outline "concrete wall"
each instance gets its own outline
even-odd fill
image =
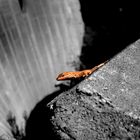
[[[0,0],[0,74],[0,136],[4,133],[10,133],[10,127],[6,120],[8,115],[16,116],[16,122],[20,128],[24,128],[24,121],[23,116],[25,113],[28,115],[36,104],[38,102],[44,97],[50,93],[55,90],[54,85],[56,83],[55,79],[57,74],[62,71],[70,69],[74,69],[71,64],[75,60],[80,53],[81,43],[82,45],[83,29],[83,23],[81,17],[80,10],[80,6],[78,0],[24,0],[23,3],[22,12],[19,5],[18,0]]]

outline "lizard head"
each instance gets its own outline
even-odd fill
[[[64,80],[70,80],[74,78],[75,78],[75,76],[74,72],[64,72],[60,74],[59,74],[57,78],[55,79],[59,81]]]

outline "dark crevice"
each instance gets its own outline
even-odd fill
[[[41,101],[37,104],[31,113],[30,116],[27,121],[25,133],[26,133],[26,136],[21,140],[33,140],[37,139],[44,140],[42,139],[49,140],[58,140],[58,137],[53,130],[53,127],[50,120],[52,115],[53,112],[54,114],[53,110],[49,110],[51,109],[47,107],[47,104],[51,101],[61,93],[62,93],[62,90],[58,90],[47,96]]]
[[[111,58],[132,43],[140,38],[140,22],[138,18],[140,14],[140,9],[135,7],[138,4],[131,3],[131,7],[123,7],[122,8],[121,3],[117,2],[117,3],[109,1],[102,1],[84,0],[80,0],[82,17],[85,24],[85,31],[84,42],[80,58],[81,62],[82,62],[81,69],[85,68],[89,68],[99,64]]]
[[[21,12],[25,12],[25,8],[26,4],[25,5],[26,1],[27,0],[18,0],[19,5]]]
[[[23,8],[23,0],[18,0],[21,11]]]

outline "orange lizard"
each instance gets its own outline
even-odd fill
[[[64,72],[58,75],[59,76],[55,79],[59,81],[66,80],[77,79],[88,76],[104,65],[107,61],[103,62],[105,63],[101,63],[101,64],[96,66],[91,69],[84,70],[80,71],[74,71],[76,72],[71,71],[67,72]]]

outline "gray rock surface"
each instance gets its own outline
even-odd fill
[[[139,119],[140,115],[139,111],[140,105],[140,57],[140,41],[138,41],[133,44],[129,46],[110,60],[107,64],[87,78],[79,84],[67,91],[61,94],[48,104],[47,106],[51,113],[49,117],[51,123],[53,127],[53,131],[60,139],[69,140],[140,140],[140,123]]]

